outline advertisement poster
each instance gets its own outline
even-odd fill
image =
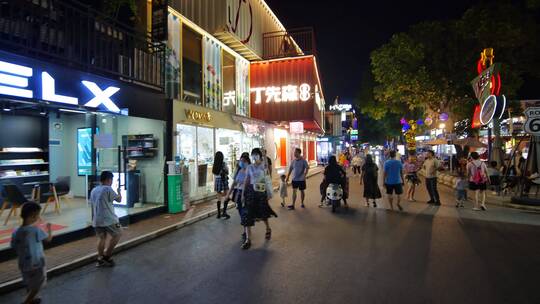
[[[237,100],[236,104],[237,108],[237,114],[244,115],[249,115],[249,100],[250,96],[249,77],[249,71],[250,65],[248,60],[236,57],[236,94]]]
[[[220,110],[220,102],[222,94],[222,83],[221,76],[222,72],[221,59],[221,46],[210,38],[206,37],[204,39],[204,55],[205,65],[204,69],[205,97],[205,106],[213,109]]]
[[[89,128],[81,128],[77,129],[77,170],[79,176],[90,175],[92,174],[92,128],[88,127]],[[96,129],[96,133],[98,133],[99,129]]]

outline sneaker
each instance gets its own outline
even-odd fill
[[[103,261],[105,262],[106,266],[110,267],[114,267],[115,265],[115,263],[113,259],[111,258],[113,257],[103,257]]]
[[[456,203],[455,207],[458,208],[460,207],[460,203],[458,203],[460,202]]]
[[[432,204],[435,206],[441,206],[441,203],[439,202],[437,202]]]
[[[377,203],[375,202],[373,202],[373,207],[376,208],[377,208]]]
[[[365,206],[368,207],[370,206],[369,203],[365,203]]]
[[[478,208],[475,207],[471,209],[474,211],[481,211],[481,209],[479,208]]]
[[[245,241],[244,242],[241,247],[241,249],[245,250],[249,249],[251,245],[251,241],[248,239]]]
[[[481,208],[483,211],[487,211],[487,209],[485,205],[481,205]]]
[[[102,258],[98,258],[96,263],[96,267],[102,267],[106,266],[106,263],[104,259]]]
[[[288,210],[295,210],[295,209],[294,205],[290,205],[286,208],[288,208]]]

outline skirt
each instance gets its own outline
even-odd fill
[[[369,199],[378,199],[382,197],[379,186],[378,186],[376,178],[369,178],[365,177],[364,180],[364,192],[363,194],[364,198]]]
[[[217,193],[224,193],[228,191],[229,189],[229,185],[228,178],[227,176],[223,177],[219,176],[216,176],[214,182],[214,191]]]
[[[266,220],[272,216],[277,217],[277,215],[271,208],[268,203],[268,198],[266,192],[258,192],[253,190],[253,185],[247,184],[245,190],[245,196],[244,209],[241,213],[241,224],[244,226],[254,226],[256,220]]]

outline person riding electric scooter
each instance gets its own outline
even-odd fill
[[[348,207],[346,199],[348,197],[344,190],[346,190],[346,171],[338,164],[335,156],[330,156],[328,165],[324,171],[324,180],[323,182],[327,184],[326,191],[326,198],[331,202],[332,206],[332,212],[335,212],[336,208],[340,206],[340,201],[343,199],[346,207]]]

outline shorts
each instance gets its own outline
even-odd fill
[[[292,181],[292,188],[295,189],[305,190],[306,188],[306,181]]]
[[[395,194],[400,195],[403,193],[403,188],[402,184],[387,184],[385,185],[386,189],[386,193],[389,195],[393,194],[395,191]]]
[[[467,190],[463,189],[459,189],[461,190],[456,190],[456,199],[459,201],[466,201],[467,199]]]
[[[469,189],[473,191],[480,190],[485,190],[487,189],[487,185],[488,184],[484,183],[477,184],[473,182],[469,182]]]
[[[46,275],[46,269],[47,268],[43,267],[34,270],[22,272],[23,283],[24,283],[28,291],[29,290],[35,291],[40,289],[45,285],[47,280]]]
[[[96,235],[101,238],[106,237],[107,234],[113,237],[115,237],[121,235],[121,225],[119,224],[115,224],[111,225],[102,227],[95,227]]]

